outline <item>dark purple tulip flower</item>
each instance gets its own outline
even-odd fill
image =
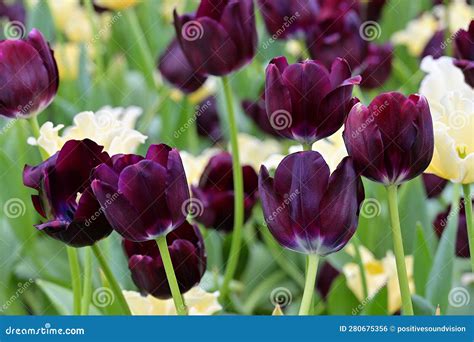
[[[175,229],[185,221],[187,215],[185,202],[189,200],[189,191],[185,173],[178,151],[164,144],[150,146],[145,158],[137,155],[117,155],[112,158],[113,165],[103,164],[96,168],[94,175],[95,179],[92,184],[93,191],[103,209],[105,215],[114,229],[126,239],[138,242],[154,239],[167,234]],[[114,200],[110,201],[110,194],[113,194]]]
[[[59,83],[58,71],[53,52],[39,30],[33,29],[25,40],[20,39],[4,40],[0,41],[0,74],[1,86],[0,97],[0,115],[8,117],[28,118],[41,111],[50,104],[57,92]]]
[[[158,63],[158,68],[164,79],[185,93],[192,93],[201,87],[207,79],[207,77],[196,73],[187,60],[177,39],[174,39],[160,57]]]
[[[470,86],[474,88],[474,60],[470,61],[471,60],[454,60],[454,64],[463,71],[466,83],[470,85]]]
[[[199,283],[206,269],[206,254],[203,239],[199,230],[196,226],[184,221],[181,225],[167,235],[166,238],[170,255],[181,293],[185,293]],[[156,242],[153,240],[141,242],[135,242],[128,240],[123,240],[123,246],[126,254],[129,260],[129,268],[134,282],[141,292],[162,299],[167,299],[172,297],[162,260]]]
[[[268,32],[273,39],[286,39],[299,31],[304,32],[312,26],[319,9],[319,3],[315,0],[258,0],[258,5],[261,12]]]
[[[435,33],[428,42],[424,48],[422,52],[421,57],[423,58],[429,55],[436,59],[444,55],[444,54],[446,50],[445,35],[445,31],[443,30],[439,30],[435,32]]]
[[[318,254],[324,256],[338,251],[344,247],[356,231],[360,205],[364,198],[364,193],[361,178],[357,175],[350,157],[344,158],[331,176],[329,168],[322,156],[316,151],[305,151],[291,154],[283,159],[275,171],[274,178],[271,178],[266,168],[262,166],[259,177],[259,194],[261,199],[264,217],[270,231],[278,242],[285,248],[307,254]]]
[[[422,173],[422,178],[425,190],[428,198],[435,198],[439,196],[443,191],[447,185],[448,181],[433,174]]]
[[[367,89],[372,89],[380,87],[389,77],[392,69],[393,47],[389,44],[379,45],[373,44],[369,44],[367,56],[359,67],[359,72],[362,78],[361,87]]]
[[[21,23],[25,22],[26,13],[24,5],[22,0],[10,1],[12,0],[0,0],[0,18],[6,18],[10,21],[16,21]],[[19,26],[18,29],[23,30]]]
[[[428,103],[425,97],[414,94],[408,97],[396,92],[388,92],[377,96],[368,107],[360,103],[356,104],[351,110],[346,121],[344,133],[344,140],[349,155],[354,159],[354,163],[358,171],[364,176],[372,180],[386,185],[399,184],[414,178],[422,173],[428,166],[432,159],[434,148],[433,125]]]
[[[174,15],[174,23],[178,39],[185,54],[190,64],[200,74],[220,76],[228,74],[238,69],[249,62],[255,54],[257,42],[257,34],[254,13],[253,0],[202,0],[196,14],[179,16],[175,10]]]
[[[329,293],[332,285],[334,281],[340,274],[339,270],[335,269],[327,260],[319,270],[317,274],[316,283],[316,287],[320,294],[323,299],[327,299]]]
[[[345,10],[336,10],[326,11],[318,17],[318,21],[308,33],[306,41],[311,57],[320,61],[328,68],[329,68],[335,59],[339,57],[345,59],[353,70],[360,65],[367,54],[368,43],[359,32],[362,23],[358,14],[353,10]]]
[[[282,136],[271,124],[268,116],[267,115],[264,94],[256,101],[246,100],[242,101],[241,105],[246,115],[251,118],[254,123],[264,132],[274,137],[282,138]]]
[[[267,113],[270,123],[281,135],[304,143],[311,144],[320,139],[325,138],[333,134],[342,126],[347,115],[353,104],[352,92],[353,86],[359,84],[361,80],[360,76],[351,77],[351,69],[345,60],[338,58],[334,61],[330,70],[326,69],[320,62],[310,60],[290,65],[289,66],[285,57],[277,57],[272,60],[266,70],[265,100]]]
[[[474,20],[472,20],[467,31],[462,29],[457,32],[455,36],[455,55],[460,59],[455,61],[455,65],[460,68],[463,72],[465,76],[466,82],[474,88]]]
[[[214,143],[221,141],[223,137],[223,135],[220,124],[220,119],[219,114],[217,110],[218,108],[215,96],[210,96],[202,101],[197,107],[196,122],[198,135],[202,137],[207,138]]]
[[[193,199],[198,205],[200,209],[196,211],[196,220],[208,228],[212,228],[220,231],[229,232],[233,230],[234,212],[234,192],[232,166],[232,158],[230,154],[225,151],[211,158],[202,175],[198,186],[192,186]],[[252,209],[257,199],[257,193],[258,181],[257,174],[251,166],[243,166],[244,194],[244,219],[246,220],[250,217]]]
[[[110,164],[110,159],[107,153],[103,151],[103,147],[88,139],[80,141],[74,140],[68,141],[59,152],[37,166],[25,166],[23,174],[23,181],[26,186],[37,190],[38,194],[32,196],[32,202],[37,212],[45,219],[44,223],[39,224],[35,227],[50,236],[71,246],[80,247],[91,245],[97,241],[106,237],[112,232],[112,228],[100,209],[100,205],[94,196],[91,186],[91,174],[94,168],[102,163]]]
[[[466,216],[464,204],[464,199],[461,199],[459,206],[459,218],[457,234],[456,243],[456,256],[463,258],[470,258],[469,243]],[[433,225],[436,233],[440,238],[444,231],[447,226],[451,207],[448,207],[446,211],[438,215],[434,220]]]

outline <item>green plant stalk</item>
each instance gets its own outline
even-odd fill
[[[80,266],[77,251],[74,247],[66,246],[67,251],[68,255],[71,277],[73,293],[73,315],[81,315],[81,285]]]
[[[391,221],[392,235],[394,247],[394,252],[396,260],[397,272],[401,296],[402,302],[402,313],[405,315],[412,315],[414,314],[409,285],[405,261],[405,257],[402,236],[399,217],[397,189],[397,185],[390,185],[386,187],[388,195],[388,201]]]
[[[87,13],[90,24],[95,35],[92,40],[94,47],[95,52],[94,55],[97,71],[97,75],[101,78],[104,74],[105,69],[104,64],[102,57],[101,50],[101,43],[99,37],[99,31],[95,20],[96,14],[93,5],[92,0],[86,0],[84,3]]]
[[[227,77],[223,75],[222,81],[229,123],[232,154],[234,193],[234,225],[231,245],[223,282],[220,292],[221,298],[223,299],[227,297],[229,290],[229,286],[234,276],[238,263],[240,252],[243,234],[244,208],[243,179],[242,168],[240,162],[238,142],[237,136],[238,132],[235,116],[232,91]]]
[[[144,76],[146,80],[149,87],[156,90],[156,83],[154,79],[155,67],[154,59],[147,42],[145,40],[145,35],[140,25],[136,14],[134,8],[130,8],[123,12],[125,12],[124,16],[126,19],[130,29],[133,37],[138,45],[138,50],[140,53],[141,59],[141,63],[143,63],[144,72]]]
[[[172,295],[175,307],[178,315],[187,315],[187,309],[180,291],[177,279],[174,270],[167,243],[166,236],[159,236],[156,240],[163,263],[169,286],[171,290]]]
[[[302,300],[301,305],[299,311],[299,315],[308,315],[310,312],[313,296],[315,289],[315,285],[318,267],[319,258],[317,254],[308,254],[307,257],[307,269],[306,278]]]
[[[92,292],[92,251],[90,247],[85,248],[84,268],[83,291],[82,295],[81,310],[81,315],[88,315]]]
[[[471,193],[471,184],[463,184],[464,202],[465,211],[467,227],[469,245],[471,265],[472,272],[474,272],[474,224],[473,211]]]
[[[355,260],[359,268],[360,272],[361,279],[363,292],[364,299],[367,300],[369,297],[368,287],[367,282],[367,278],[365,269],[362,257],[360,250],[361,250],[361,244],[358,237],[355,234],[353,238],[352,237],[352,242],[354,247],[355,253]]]
[[[95,257],[99,263],[100,266],[109,284],[110,288],[114,294],[115,298],[118,302],[122,310],[123,314],[128,315],[132,314],[123,294],[120,286],[106,260],[102,254],[100,249],[97,243],[91,246],[91,248]]]

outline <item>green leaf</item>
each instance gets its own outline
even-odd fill
[[[416,242],[414,252],[414,277],[416,292],[421,296],[425,296],[426,284],[428,280],[431,267],[433,262],[433,258],[427,242],[425,238],[423,229],[420,222],[418,223],[416,233]]]
[[[435,313],[435,308],[429,301],[422,297],[418,295],[412,295],[412,300],[414,312],[415,315],[434,315]]]
[[[373,298],[368,300],[362,312],[361,311],[361,315],[388,315],[388,291],[386,286],[385,286],[379,290]]]
[[[359,302],[358,300],[352,292],[346,285],[346,280],[344,275],[339,275],[334,281],[331,287],[330,291],[328,295],[328,314],[333,315],[351,315],[356,314],[362,310],[363,310],[363,306]]]

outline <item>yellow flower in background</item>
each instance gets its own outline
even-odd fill
[[[91,26],[90,21],[87,16],[87,12],[85,8],[81,6],[79,0],[50,0],[48,3],[56,28],[63,33],[70,41],[77,42],[88,42],[92,40],[93,36],[93,30]]]
[[[401,296],[399,288],[397,273],[395,256],[390,250],[382,260],[377,260],[369,250],[363,246],[360,246],[361,259],[365,269],[369,298],[364,298],[360,271],[359,266],[355,263],[349,263],[344,266],[342,271],[346,278],[346,282],[348,287],[361,302],[367,301],[372,298],[386,285],[388,294],[388,313],[392,314],[401,308]],[[406,256],[405,261],[407,269],[410,293],[415,293],[415,286],[413,276],[413,256]],[[355,256],[354,246],[351,243],[345,250],[349,255]]]
[[[144,143],[147,137],[134,129],[135,123],[137,119],[142,113],[142,109],[134,106],[125,108],[119,107],[114,108],[107,106],[102,108],[95,113],[89,111],[80,113],[75,116],[73,125],[64,129],[64,133],[60,136],[59,131],[63,129],[64,125],[54,126],[52,122],[45,122],[40,129],[40,135],[37,140],[32,139],[28,140],[31,144],[38,145],[51,155],[60,150],[67,141],[73,139],[80,140],[88,138],[100,145],[111,155],[122,153],[134,153],[140,144]]]
[[[281,153],[282,149],[280,145],[276,140],[270,139],[261,140],[251,135],[243,133],[239,133],[237,139],[238,139],[239,153],[240,160],[242,165],[250,165],[258,172],[262,164],[272,155]],[[229,144],[229,151],[231,148]]]
[[[150,295],[143,297],[140,293],[133,291],[122,291],[133,315],[176,315],[175,307],[172,299],[164,300],[158,299]],[[189,311],[189,315],[211,315],[221,310],[222,308],[218,301],[219,292],[208,293],[198,286],[186,292],[183,296]]]
[[[455,0],[450,2],[448,6],[448,21],[446,26],[446,6],[442,5],[438,5],[433,8],[433,12],[440,20],[442,29],[447,26],[452,34],[456,32],[460,29],[467,29],[471,20],[473,20],[474,16],[474,6],[467,4],[466,0]]]
[[[186,151],[180,151],[180,155],[182,160],[186,175],[187,179],[189,185],[197,185],[202,174],[210,158],[215,155],[222,151],[216,148],[210,148],[205,150],[196,156]]]
[[[335,170],[344,157],[347,156],[347,151],[343,140],[342,133],[343,129],[341,129],[328,138],[319,140],[312,145],[312,150],[318,152],[322,155],[329,167],[331,172]],[[286,155],[280,154],[273,154],[262,163],[269,169],[276,169],[276,168],[285,156]],[[296,145],[289,148],[289,153],[294,153],[302,150],[302,145]]]
[[[54,50],[56,60],[60,78],[62,80],[73,80],[77,79],[79,71],[80,50],[80,46],[75,43],[64,43],[55,45]]]
[[[106,8],[112,10],[122,10],[136,5],[141,1],[137,0],[94,0],[94,4],[98,6]]]
[[[462,71],[453,64],[453,60],[448,57],[442,57],[436,60],[428,56],[421,62],[421,69],[427,73],[421,84],[420,93],[426,97],[429,103],[433,119],[435,146],[433,158],[426,172],[433,174],[456,183],[469,184],[474,182],[474,89],[466,83]]]

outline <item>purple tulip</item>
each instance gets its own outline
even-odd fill
[[[197,108],[196,122],[198,135],[202,137],[207,138],[214,143],[221,141],[223,138],[223,134],[221,129],[220,122],[219,114],[217,110],[218,108],[215,96],[210,96],[202,101]]]
[[[26,11],[22,0],[13,1],[5,0],[0,0],[0,18],[6,18],[10,21],[14,22],[15,21],[22,23],[25,23]],[[21,27],[17,27],[20,31],[24,29]],[[15,27],[11,26],[10,28],[12,29]]]
[[[179,16],[175,10],[174,15],[174,23],[178,39],[185,54],[190,64],[200,74],[220,76],[228,74],[238,69],[249,62],[255,54],[257,42],[257,34],[255,22],[253,0],[202,0],[196,14]]]
[[[59,83],[58,71],[53,52],[39,30],[33,29],[25,40],[4,40],[0,41],[0,78],[2,81],[0,96],[0,115],[12,118],[14,117],[23,118],[30,117],[40,112],[50,104],[57,92]]]
[[[387,0],[367,0],[365,1],[361,1],[360,4],[361,7],[360,12],[363,21],[376,21],[380,19],[383,9],[386,4]]]
[[[360,65],[367,54],[368,44],[360,33],[361,19],[355,10],[344,8],[342,10],[336,9],[329,9],[320,14],[316,23],[308,33],[306,41],[308,49],[313,59],[320,60],[328,69],[335,59],[339,57],[345,59],[353,70]]]
[[[435,32],[435,33],[428,42],[424,48],[422,52],[421,57],[423,58],[429,55],[436,59],[444,55],[446,49],[445,42],[445,31],[443,30],[439,30]]]
[[[44,218],[45,222],[34,226],[39,230],[54,238],[74,247],[79,247],[91,245],[97,241],[106,237],[112,232],[112,228],[101,211],[100,206],[93,194],[91,187],[91,172],[98,165],[104,163],[109,165],[111,161],[107,153],[103,151],[103,147],[88,139],[80,141],[74,140],[68,141],[59,152],[37,166],[25,166],[23,173],[23,184],[38,191],[38,195],[32,195],[32,202],[37,212]]]
[[[181,225],[171,232],[166,237],[171,259],[177,279],[181,294],[186,292],[199,283],[206,269],[206,254],[203,239],[199,230],[196,226],[184,221]],[[129,268],[134,282],[141,292],[152,295],[161,299],[167,299],[172,297],[162,260],[156,242],[152,240],[141,242],[135,242],[124,239],[123,246],[126,254],[129,260]]]
[[[362,78],[361,87],[367,89],[373,89],[382,86],[389,77],[392,69],[393,47],[389,44],[379,45],[373,44],[369,44],[367,56],[359,67],[359,72]]]
[[[153,239],[165,235],[180,226],[185,220],[187,215],[185,203],[189,200],[189,191],[185,173],[178,151],[164,144],[150,146],[145,158],[137,155],[117,155],[112,158],[113,165],[103,164],[96,168],[92,185],[92,189],[112,227],[125,238],[132,241],[140,242]],[[115,199],[110,201],[111,195]]]
[[[469,243],[466,216],[464,204],[464,199],[461,199],[457,211],[459,211],[459,219],[457,232],[456,245],[456,255],[462,258],[470,258]],[[433,224],[436,234],[440,237],[446,228],[448,223],[448,219],[450,214],[451,207],[448,207],[446,211],[438,215],[434,220]]]
[[[266,70],[265,99],[267,112],[271,125],[282,135],[300,142],[310,144],[320,139],[328,137],[341,128],[348,113],[354,103],[352,96],[353,85],[359,84],[361,80],[360,76],[351,77],[351,72],[349,66],[345,60],[338,58],[334,61],[330,70],[326,69],[320,62],[310,60],[290,65],[289,66],[285,57],[279,57],[272,60]]]
[[[425,190],[428,198],[435,198],[439,196],[443,191],[447,185],[448,181],[433,174],[422,173],[422,178]]]
[[[454,64],[463,71],[466,83],[470,85],[470,86],[474,88],[474,59],[473,61],[467,60],[454,60]]]
[[[220,231],[229,232],[233,230],[234,212],[234,193],[232,163],[232,158],[230,154],[225,151],[211,158],[202,175],[198,186],[192,186],[193,200],[197,209],[195,210],[196,220],[208,228],[212,228]],[[252,209],[257,199],[257,194],[258,180],[255,170],[250,166],[243,166],[244,194],[244,221],[250,217]]]
[[[455,61],[455,65],[460,68],[463,72],[465,76],[466,82],[474,88],[474,20],[472,20],[467,31],[462,29],[457,32],[455,36],[455,55],[460,59]]]
[[[261,12],[268,32],[272,37],[274,39],[286,39],[299,32],[304,32],[310,28],[314,21],[319,9],[319,3],[315,0],[258,0],[259,8]]]
[[[256,125],[264,132],[274,137],[282,138],[282,136],[271,124],[268,116],[267,115],[265,103],[264,94],[256,101],[246,100],[242,101],[241,105],[246,115],[251,118]]]
[[[340,274],[339,270],[335,269],[327,260],[319,270],[317,275],[316,282],[316,287],[323,299],[327,299],[329,293],[332,285],[334,281]]]
[[[398,184],[411,179],[419,175],[427,168],[431,161],[434,149],[433,124],[427,100],[422,96],[414,94],[408,97],[396,92],[389,92],[377,96],[368,107],[360,103],[355,105],[350,112],[346,121],[344,133],[344,140],[348,153],[354,159],[354,163],[358,171],[364,176],[372,180],[387,185]]]
[[[196,73],[187,60],[177,39],[173,39],[163,54],[159,57],[158,68],[164,78],[175,87],[186,93],[192,93],[201,87],[207,79],[207,77]]]
[[[262,166],[259,177],[259,192],[261,199],[264,217],[270,231],[278,242],[285,248],[307,254],[318,254],[323,256],[336,252],[344,247],[356,231],[358,221],[359,207],[364,198],[364,194],[362,182],[355,170],[351,158],[347,157],[343,159],[335,171],[330,175],[329,167],[319,153],[314,151],[296,152],[285,157],[276,169],[274,178],[270,177],[266,168]]]

